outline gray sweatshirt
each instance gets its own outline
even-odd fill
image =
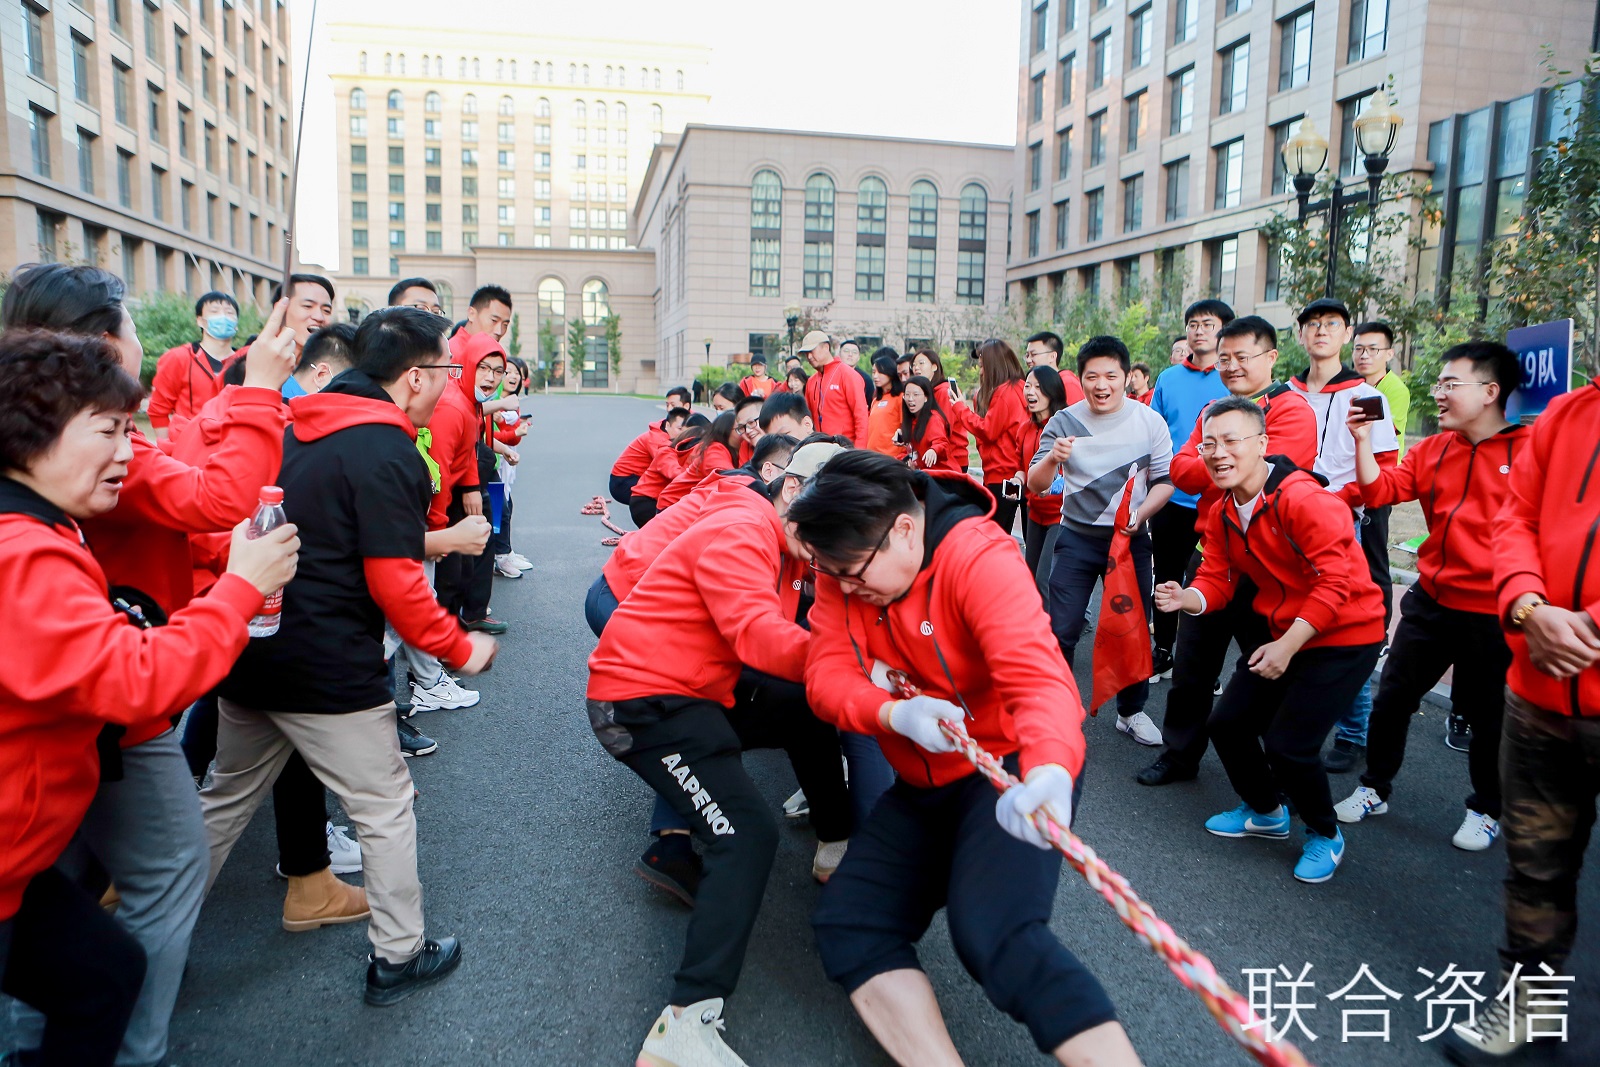
[[[1085,399],[1059,412],[1046,424],[1030,468],[1048,456],[1057,437],[1076,437],[1071,459],[1059,469],[1063,484],[1062,524],[1089,532],[1110,534],[1132,468],[1135,472],[1130,509],[1140,508],[1152,485],[1170,483],[1171,435],[1164,419],[1142,403],[1127,399],[1116,413],[1096,416]]]

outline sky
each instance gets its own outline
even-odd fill
[[[711,47],[709,123],[775,127],[1011,144],[1015,139],[1021,5],[1012,0],[607,0],[586,4],[493,0],[458,0],[442,5],[435,0],[319,0],[318,25],[338,19],[347,11],[381,11],[384,19],[434,25],[444,13],[477,25],[567,37],[600,36],[696,43]],[[333,109],[324,49],[311,51],[296,225],[299,259],[334,269],[339,266]],[[294,78],[297,93],[305,75],[312,0],[289,0],[296,46]]]

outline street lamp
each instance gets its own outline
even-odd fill
[[[1318,174],[1328,162],[1329,140],[1318,132],[1308,116],[1281,150],[1285,169],[1292,175],[1298,203],[1298,219],[1302,227],[1310,215],[1325,212],[1328,216],[1327,235],[1328,251],[1325,296],[1332,299],[1335,294],[1338,244],[1343,211],[1360,203],[1363,197],[1359,189],[1345,193],[1342,177],[1336,173],[1329,198],[1312,203],[1309,198]],[[1374,213],[1380,201],[1381,180],[1404,118],[1392,107],[1385,91],[1354,123],[1357,146],[1363,155],[1368,178],[1365,200]]]
[[[800,316],[798,308],[792,306],[785,309],[785,319],[788,330],[788,345],[790,359],[794,356],[795,333]]]
[[[711,349],[713,338],[708,336],[704,340],[705,351],[707,364],[709,364],[711,356]]]

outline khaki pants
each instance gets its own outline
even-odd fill
[[[314,773],[338,796],[360,839],[366,892],[371,910],[368,936],[378,957],[393,963],[407,962],[421,950],[425,930],[416,855],[417,839],[412,780],[399,748],[394,703],[352,713],[325,714],[254,710],[224,699],[219,701],[218,749],[211,783],[199,796],[210,852],[209,891],[231,850],[292,752],[297,749]]]

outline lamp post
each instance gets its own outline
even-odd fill
[[[709,365],[711,356],[711,348],[713,340],[714,339],[708,336],[704,340],[704,344],[707,364]]]
[[[800,316],[798,308],[790,306],[785,312],[785,319],[788,331],[788,346],[790,359],[794,356],[795,335]]]
[[[1327,163],[1329,148],[1328,139],[1319,133],[1309,117],[1303,120],[1299,129],[1282,148],[1282,157],[1287,171],[1292,175],[1298,203],[1298,219],[1302,227],[1310,215],[1326,212],[1328,255],[1324,296],[1332,299],[1335,294],[1338,246],[1343,212],[1364,200],[1375,213],[1380,200],[1380,186],[1403,119],[1389,101],[1387,92],[1383,91],[1374,104],[1354,122],[1357,145],[1363,155],[1367,178],[1367,189],[1364,196],[1358,188],[1346,192],[1341,176],[1336,174],[1329,197],[1312,203],[1309,198],[1318,174]]]

